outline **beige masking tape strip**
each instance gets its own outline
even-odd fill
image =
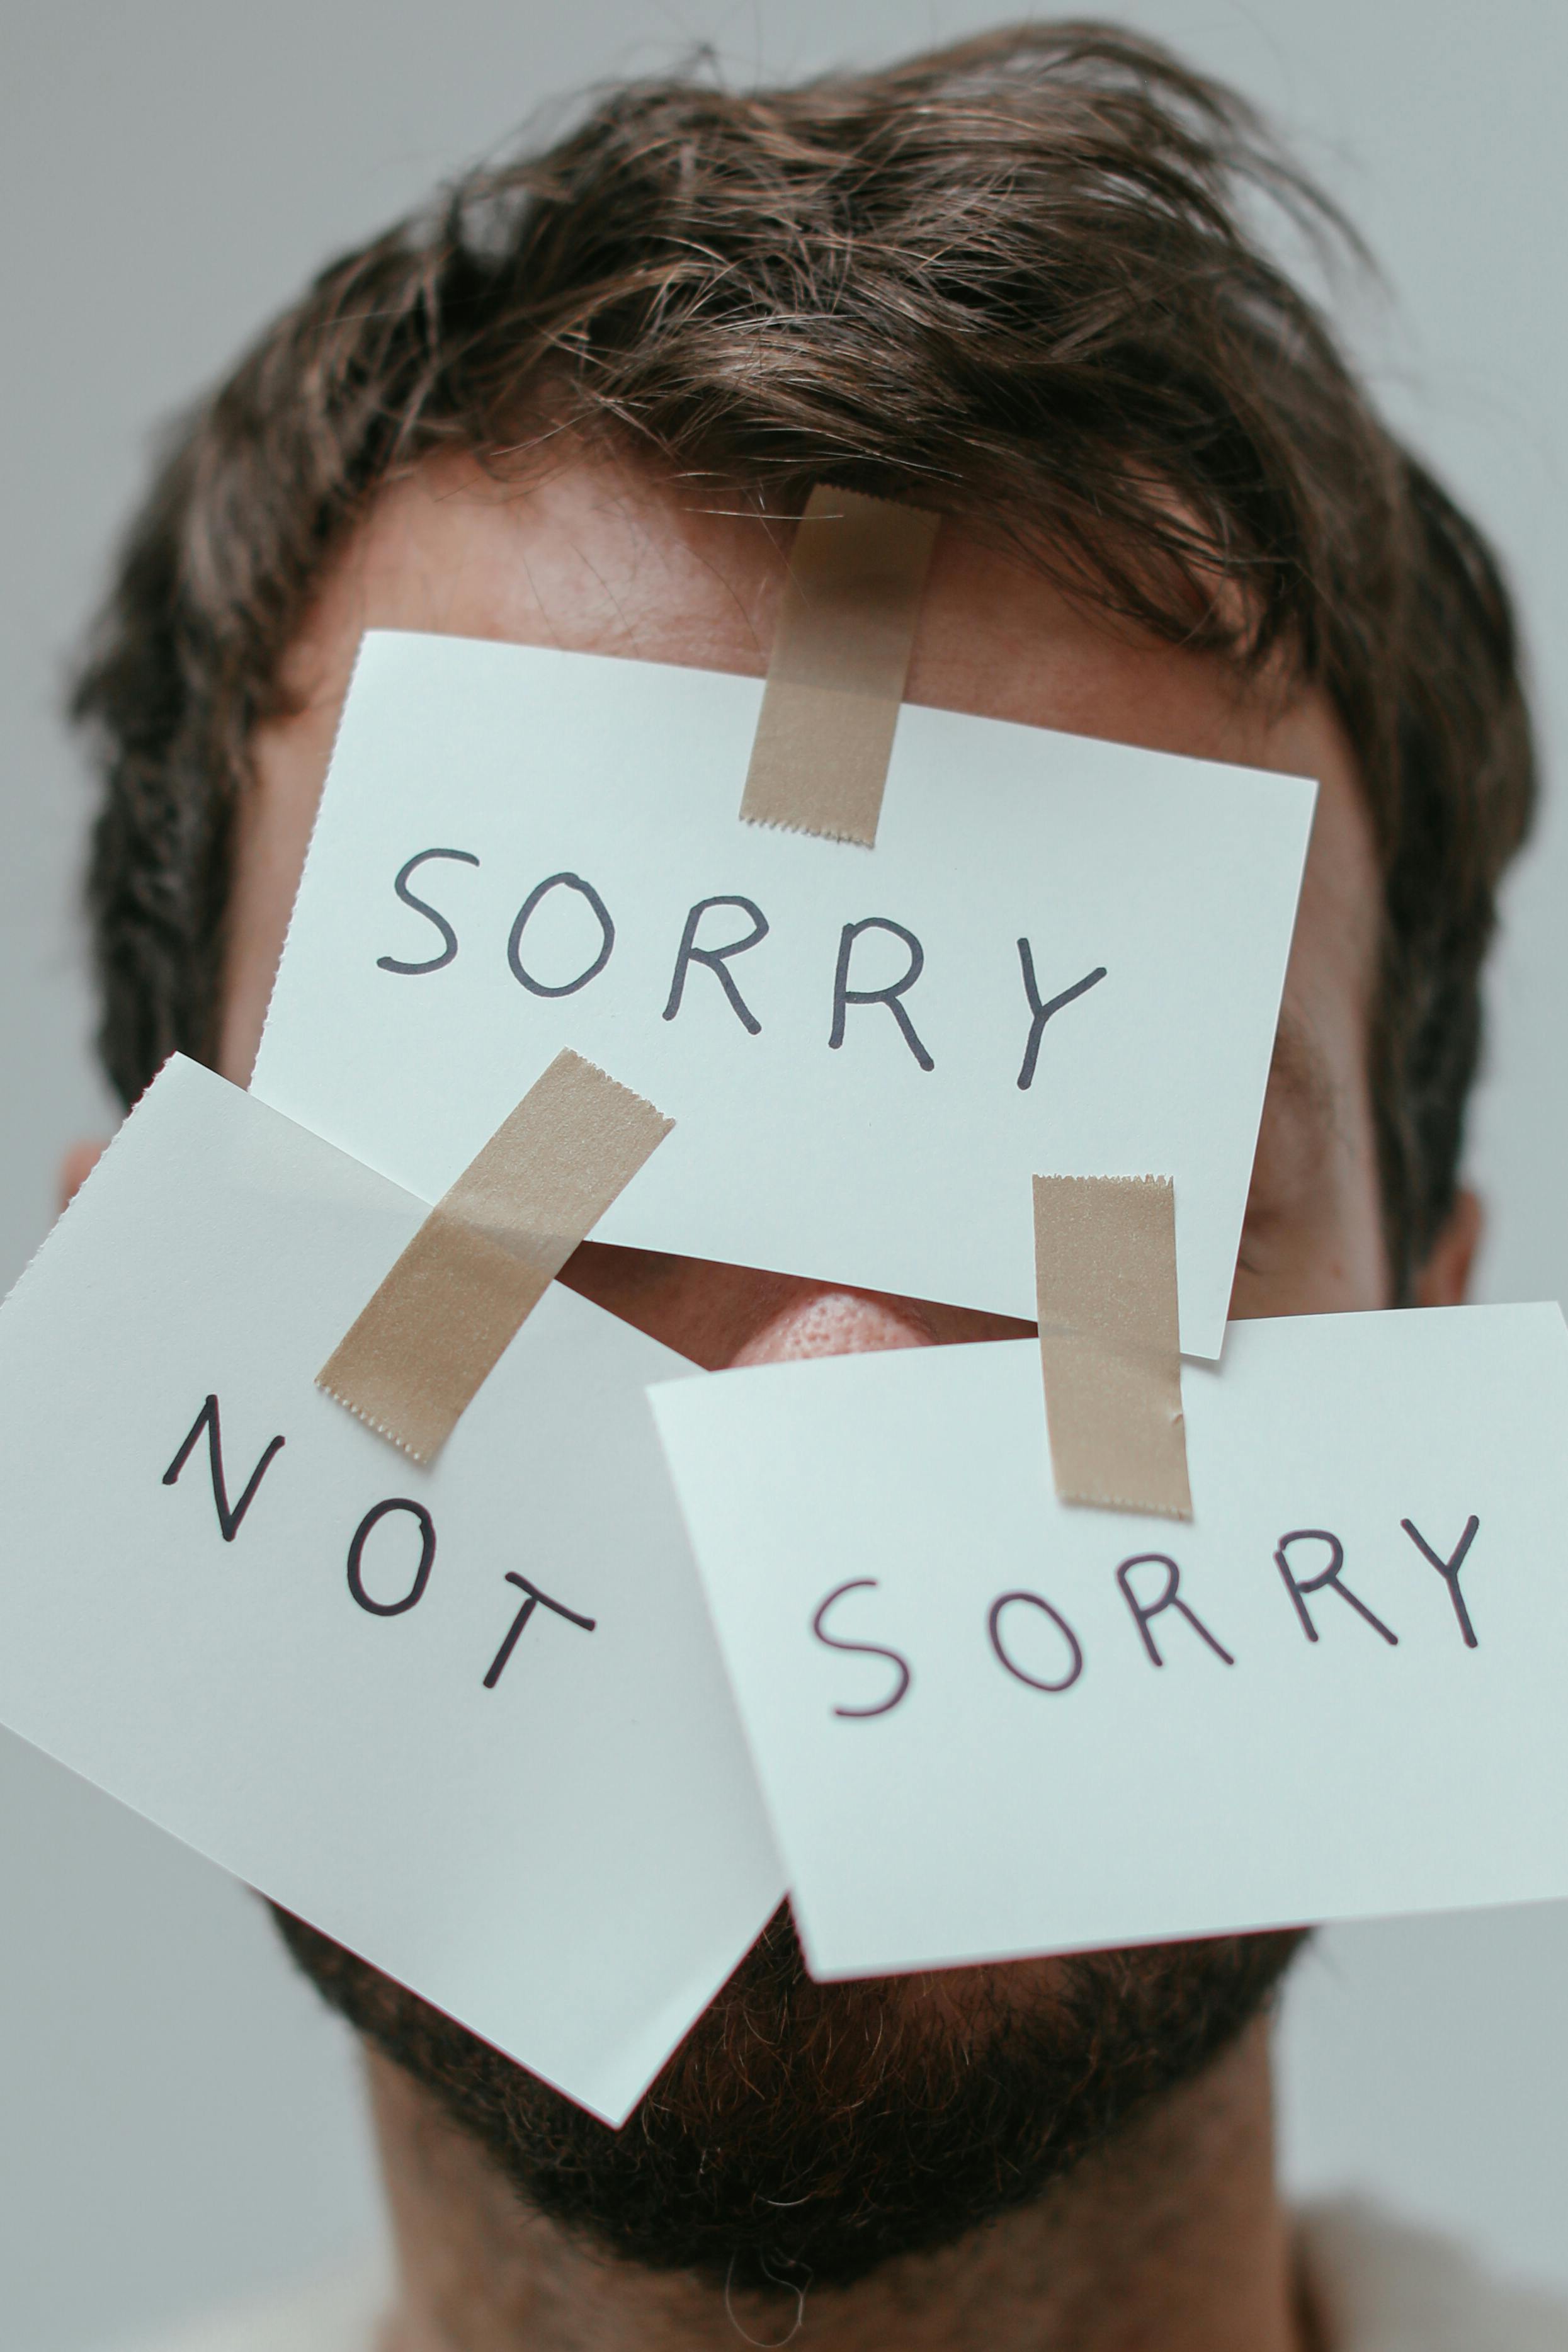
[[[1034,1203],[1038,1319],[1051,1456],[1057,1494],[1064,1500],[1188,1518],[1192,1516],[1181,1391],[1173,1195],[1170,1179],[1035,1177]]]
[[[320,1373],[316,1384],[419,1462],[432,1462],[515,1334],[572,1254],[674,1124],[643,1099],[571,1051],[563,1051],[536,1082],[430,1213]]]
[[[940,518],[918,509],[820,486],[812,492],[794,541],[741,811],[742,819],[872,846],[926,573]]]

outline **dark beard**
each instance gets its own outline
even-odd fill
[[[782,1910],[616,2132],[427,2004],[290,1915],[276,1913],[293,1956],[329,2001],[383,2053],[436,2095],[526,2202],[617,2256],[652,2268],[685,2270],[733,2288],[847,2286],[891,2257],[934,2249],[1036,2198],[1113,2139],[1142,2108],[1203,2071],[1263,2009],[1303,1937],[1290,1931],[910,1977],[818,1985],[806,1974],[787,1910]]]

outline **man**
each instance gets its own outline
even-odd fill
[[[1533,771],[1508,599],[1479,536],[1378,421],[1321,320],[1248,226],[1263,196],[1324,237],[1338,226],[1235,97],[1125,34],[1083,26],[1006,33],[873,76],[742,98],[678,83],[616,92],[552,154],[468,178],[431,218],[400,227],[329,271],[182,431],[132,538],[79,695],[108,780],[91,877],[109,1066],[129,1099],[176,1045],[247,1078],[356,645],[365,627],[426,629],[752,673],[764,670],[794,514],[823,478],[943,512],[908,686],[910,700],[1320,778],[1321,793],[1233,1304],[1239,1316],[1451,1302],[1463,1295],[1479,1216],[1457,1173],[1496,882],[1528,825]],[[1568,2322],[1482,2302],[1370,2223],[1290,2225],[1271,2175],[1267,2008],[1297,1939],[1277,1935],[816,1988],[782,1914],[617,2135],[301,1922],[280,1921],[298,1960],[364,2035],[402,2268],[387,2342],[402,2352],[781,2342],[857,2347],[1293,2352],[1421,2342],[1568,2343]],[[563,1278],[707,1367],[1018,1333],[1007,1318],[589,1243]],[[279,2319],[278,2343],[306,2341],[304,2309]]]

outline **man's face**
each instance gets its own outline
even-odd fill
[[[1290,1937],[1261,1937],[817,1988],[805,1975],[787,1920],[780,1917],[619,2136],[611,2133],[356,1959],[296,1926],[290,1940],[324,1988],[406,2068],[433,2085],[530,2199],[641,2260],[725,2271],[738,2255],[761,2278],[808,2265],[821,2283],[851,2277],[885,2255],[937,2242],[1031,2194],[1115,2130],[1136,2105],[1201,2067],[1255,2013],[1289,1955]],[[1377,868],[1348,749],[1322,699],[1240,684],[1218,661],[1141,639],[1062,596],[1014,562],[949,528],[937,541],[906,692],[914,702],[1318,778],[1321,793],[1231,1312],[1238,1317],[1375,1307],[1388,1298],[1365,1053],[1377,942]],[[247,1081],[357,642],[368,627],[435,631],[753,674],[764,670],[788,535],[739,499],[684,496],[606,465],[574,464],[529,490],[503,489],[456,461],[392,488],[331,573],[286,670],[292,713],[260,731],[256,793],[240,824],[220,1058],[226,1076]],[[705,1367],[1023,1334],[1029,1328],[1000,1316],[588,1242],[562,1278]],[[1462,1238],[1435,1278],[1443,1296],[1462,1278]]]

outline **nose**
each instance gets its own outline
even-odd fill
[[[590,1242],[582,1244],[562,1273],[566,1285],[708,1370],[898,1348],[1027,1336],[1034,1327],[1010,1317],[847,1287],[821,1280]]]
[[[917,1303],[882,1296],[802,1283],[768,1315],[757,1329],[739,1347],[731,1360],[737,1367],[935,1344],[935,1333]]]

